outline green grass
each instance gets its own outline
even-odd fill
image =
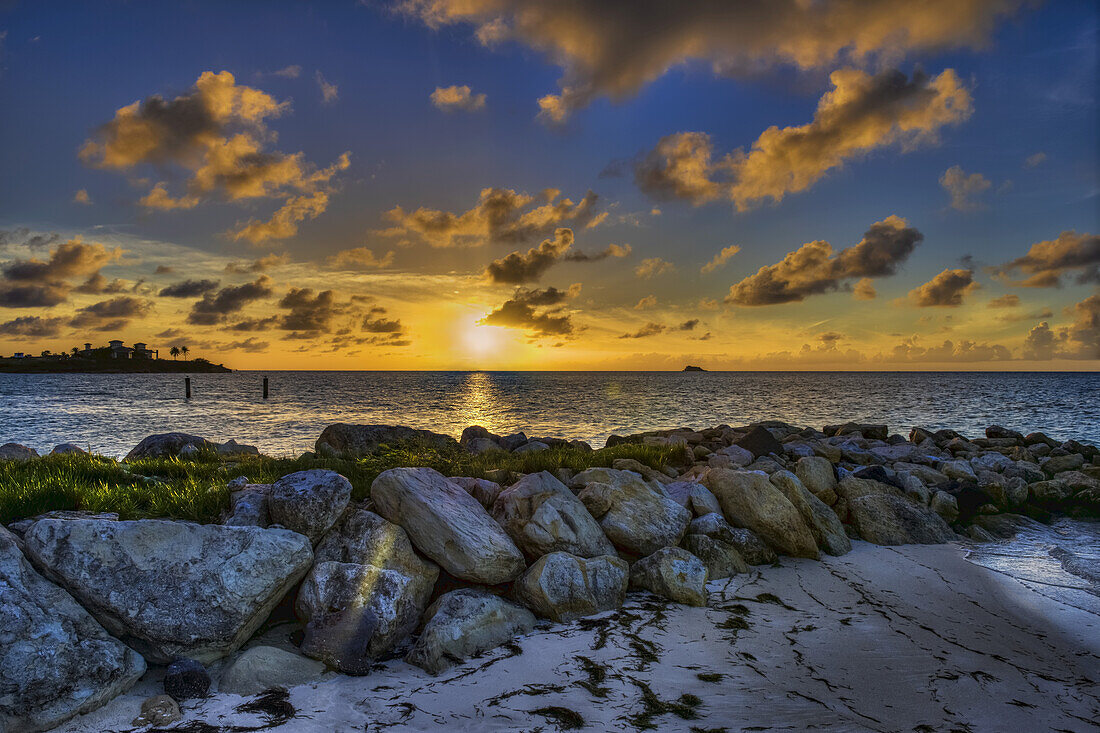
[[[566,467],[575,471],[598,466],[610,466],[613,460],[628,457],[654,468],[685,463],[682,449],[626,444],[589,452],[563,445],[543,452],[515,454],[495,452],[472,455],[459,448],[441,449],[409,444],[400,446],[384,446],[370,456],[354,460],[316,457],[289,459],[250,457],[229,459],[210,452],[186,459],[145,459],[123,464],[100,456],[76,455],[47,456],[26,461],[0,461],[0,524],[54,510],[80,510],[117,513],[124,519],[163,517],[215,523],[229,506],[227,482],[243,474],[251,483],[271,483],[283,475],[307,469],[331,469],[351,480],[354,499],[367,498],[372,480],[384,470],[404,466],[429,466],[448,476],[484,477],[498,469],[524,474]]]

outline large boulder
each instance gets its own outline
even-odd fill
[[[751,565],[763,565],[776,563],[779,557],[768,545],[749,529],[731,526],[721,513],[712,513],[693,520],[689,528],[689,537],[694,534],[706,536],[729,545],[735,549],[745,562]]]
[[[401,571],[405,573],[418,575],[438,572],[438,567],[433,563],[420,557],[415,551],[405,529],[360,506],[346,512],[314,549],[314,564],[325,562],[354,563]]]
[[[352,485],[346,478],[331,470],[313,469],[285,475],[275,482],[268,493],[267,508],[271,521],[306,536],[315,543],[330,529],[346,508],[351,497]]]
[[[692,481],[675,481],[664,486],[665,493],[682,506],[692,511],[693,515],[697,517],[714,512],[720,512],[721,508],[715,496],[702,484]]]
[[[758,458],[772,454],[783,455],[782,446],[769,430],[761,426],[753,426],[746,434],[735,441],[735,445],[748,451]]]
[[[164,520],[111,521],[45,519],[34,523],[24,535],[25,551],[35,566],[77,598],[107,630],[154,662],[166,664],[181,656],[208,663],[238,650],[309,568],[314,558],[307,537],[287,530],[196,524]]]
[[[440,596],[426,612],[424,627],[414,646],[405,657],[406,661],[433,674],[439,673],[456,663],[504,644],[518,635],[530,632],[537,619],[528,609],[492,594],[474,588],[461,588]]]
[[[129,689],[146,671],[146,663],[139,654],[108,634],[102,626],[64,590],[39,575],[24,558],[13,535],[0,526],[0,731],[40,731],[55,727],[71,717],[97,708]]]
[[[129,461],[148,458],[163,458],[179,456],[183,452],[192,452],[200,450],[216,450],[217,445],[201,437],[179,432],[173,432],[162,434],[155,434],[146,437],[125,456],[124,461]],[[184,451],[185,446],[193,446],[189,451]]]
[[[741,573],[745,573],[749,571],[748,565],[734,546],[723,541],[715,539],[703,534],[689,534],[684,539],[682,546],[690,553],[699,559],[706,566],[708,580],[723,579]]]
[[[665,547],[631,565],[630,578],[630,587],[646,590],[670,600],[688,605],[706,606],[706,585],[708,578],[708,570],[701,560],[686,550],[678,547]]]
[[[835,503],[838,497],[836,493],[837,481],[833,464],[828,460],[819,456],[801,457],[795,466],[795,474],[805,487],[820,500],[830,506]]]
[[[486,510],[491,510],[502,489],[501,485],[487,479],[472,477],[448,477],[448,480],[459,485],[479,501]]]
[[[929,508],[918,506],[902,496],[888,492],[876,493],[871,492],[848,499],[850,521],[861,538],[869,542],[880,545],[923,544],[935,544],[948,542],[954,539],[954,534],[939,514]]]
[[[320,455],[348,458],[362,457],[375,451],[382,445],[396,445],[414,443],[440,449],[457,448],[459,444],[452,437],[426,430],[415,429],[402,426],[376,425],[360,425],[337,423],[324,428],[315,445],[315,449]]]
[[[271,488],[271,484],[250,484],[245,480],[236,479],[229,483],[231,511],[222,524],[234,526],[248,526],[267,527],[270,523],[270,517],[268,509],[268,500]]]
[[[323,663],[293,652],[270,646],[255,646],[244,651],[223,670],[220,680],[219,692],[248,696],[257,695],[273,687],[288,688],[313,681],[320,677],[326,669]]]
[[[394,468],[381,473],[372,484],[371,497],[379,514],[404,528],[415,547],[456,578],[482,584],[492,585],[513,580],[525,569],[524,556],[500,525],[488,514],[482,505],[461,487],[430,468]]]
[[[439,573],[434,565],[422,563],[419,573],[367,564],[324,561],[314,565],[299,589],[294,612],[306,624],[316,618],[340,613],[346,620],[353,614],[370,620],[372,627],[363,647],[353,655],[320,653],[303,645],[303,652],[342,670],[357,673],[372,660],[385,658],[414,631],[427,605]]]
[[[603,468],[597,475],[590,469],[576,476],[575,481],[588,481],[578,496],[614,545],[627,554],[638,557],[646,556],[663,547],[678,545],[684,535],[691,520],[691,512],[665,494],[658,484],[651,484],[636,473]],[[589,477],[598,476],[593,482]]]
[[[518,600],[538,615],[560,622],[600,613],[620,607],[624,602],[629,580],[629,563],[611,555],[594,558],[582,558],[562,552],[554,552],[540,558],[514,584],[513,591]]]
[[[492,510],[492,516],[504,529],[520,549],[533,561],[550,552],[561,551],[582,557],[592,557],[614,554],[614,548],[585,506],[564,484],[547,471],[527,475],[498,495]]]
[[[819,553],[817,545],[809,528],[796,507],[770,482],[767,474],[757,471],[741,471],[726,469],[710,469],[702,476],[702,481],[717,497],[726,518],[731,524],[751,529],[778,552],[792,556],[818,559]]]
[[[819,548],[830,555],[839,556],[851,551],[851,544],[838,517],[832,509],[808,490],[794,474],[785,469],[772,474],[770,480],[796,508],[809,528]]]

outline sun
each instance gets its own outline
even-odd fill
[[[501,346],[501,336],[500,327],[480,325],[475,321],[466,324],[462,333],[462,344],[467,353],[473,356],[482,357],[499,350]]]

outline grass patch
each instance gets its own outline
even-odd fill
[[[430,467],[446,475],[486,478],[499,470],[524,474],[563,468],[578,471],[593,467],[606,467],[619,458],[631,458],[653,468],[683,464],[683,449],[625,443],[591,452],[568,446],[558,446],[542,452],[516,454],[493,452],[473,455],[460,448],[439,449],[417,444],[381,447],[375,452],[359,459],[339,459],[314,456],[298,458],[228,457],[205,451],[187,459],[144,459],[125,464],[101,456],[81,455],[46,456],[25,461],[0,461],[0,524],[54,510],[77,510],[118,513],[122,519],[160,517],[216,523],[231,506],[226,482],[243,475],[252,483],[270,483],[287,474],[308,469],[330,469],[346,477],[353,484],[353,498],[360,500],[369,496],[370,485],[379,473],[398,466]]]

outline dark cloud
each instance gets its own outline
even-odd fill
[[[254,318],[240,321],[228,326],[228,330],[239,331],[263,331],[277,326],[281,320],[279,316],[270,316],[270,317],[259,319]]]
[[[627,333],[618,337],[621,339],[637,339],[662,334],[666,329],[665,325],[653,322],[649,322],[633,333]]]
[[[13,246],[21,246],[30,249],[47,249],[61,241],[61,236],[56,233],[44,233],[32,232],[29,228],[23,227],[11,230],[0,230],[0,252]]]
[[[834,344],[845,339],[845,335],[837,332],[827,332],[818,335],[816,339],[826,344]]]
[[[759,306],[803,301],[806,297],[839,289],[850,279],[893,276],[924,236],[900,217],[891,216],[872,225],[858,244],[835,253],[828,242],[820,240],[804,244],[801,248],[787,254],[781,262],[760,268],[757,272],[732,286],[724,302],[742,306]]]
[[[336,291],[327,290],[316,293],[311,288],[292,288],[279,302],[279,306],[290,311],[280,319],[279,328],[283,330],[315,333],[319,332],[326,333],[332,330],[333,320],[349,312],[349,305],[338,302]]]
[[[1027,254],[992,270],[995,275],[1016,285],[1027,287],[1060,287],[1065,276],[1075,273],[1077,284],[1100,284],[1100,235],[1085,233],[1079,234],[1075,231],[1069,230],[1061,233],[1058,238],[1033,244]],[[1012,280],[1016,271],[1028,276],[1022,280]]]
[[[677,329],[683,331],[690,331],[695,329],[699,325],[700,321],[699,319],[691,319],[680,323],[677,327]]]
[[[0,335],[16,336],[53,337],[59,335],[61,329],[65,323],[65,319],[60,317],[44,318],[37,316],[24,316],[0,323]]]
[[[565,312],[562,305],[568,298],[576,296],[580,291],[580,284],[574,284],[566,292],[553,287],[542,289],[517,288],[512,297],[480,321],[483,325],[494,325],[527,330],[534,337],[568,337],[574,335],[576,328],[569,314]]]
[[[71,288],[67,283],[45,284],[16,284],[0,281],[0,306],[10,308],[53,307],[67,300]]]
[[[946,269],[927,282],[909,292],[909,298],[917,307],[956,307],[962,305],[966,295],[980,286],[974,281],[972,270],[956,269]]]
[[[81,284],[73,289],[74,292],[85,294],[115,294],[133,290],[135,286],[123,280],[116,278],[109,281],[101,273],[96,272]]]
[[[214,290],[220,285],[219,281],[207,279],[197,280],[189,279],[167,286],[160,290],[159,297],[186,298],[197,297]]]
[[[220,347],[227,350],[239,350],[251,353],[257,353],[266,352],[270,346],[269,342],[264,341],[260,341],[253,337],[247,339],[242,341],[229,342]]]
[[[163,274],[171,274],[175,272],[175,268],[171,266],[163,265],[158,265],[155,269],[154,274],[160,275]]]
[[[108,250],[103,244],[83,242],[79,237],[57,245],[46,259],[13,260],[0,265],[0,306],[16,308],[27,307],[51,307],[65,302],[74,288],[69,280],[87,276],[85,283],[77,288],[78,292],[118,292],[126,287],[118,279],[109,284],[99,273],[101,267],[119,258],[124,252],[120,249]],[[27,236],[21,236],[21,241],[26,244]]]
[[[233,274],[248,274],[261,273],[282,265],[288,264],[290,260],[289,254],[273,254],[262,257],[250,262],[236,262],[227,264],[225,268],[225,272]]]
[[[215,293],[207,292],[200,300],[195,302],[188,317],[188,322],[197,325],[212,325],[224,322],[227,315],[238,312],[249,303],[269,297],[272,293],[271,280],[268,276],[261,276],[255,282],[225,287]]]
[[[69,325],[75,328],[90,328],[101,331],[117,330],[127,325],[130,319],[147,315],[151,310],[151,304],[146,300],[129,296],[120,296],[77,309],[75,316],[70,320]]]
[[[994,298],[989,301],[987,305],[988,308],[998,309],[1005,308],[1014,308],[1019,306],[1021,301],[1018,295],[1014,294],[1006,294],[1006,295]]]

